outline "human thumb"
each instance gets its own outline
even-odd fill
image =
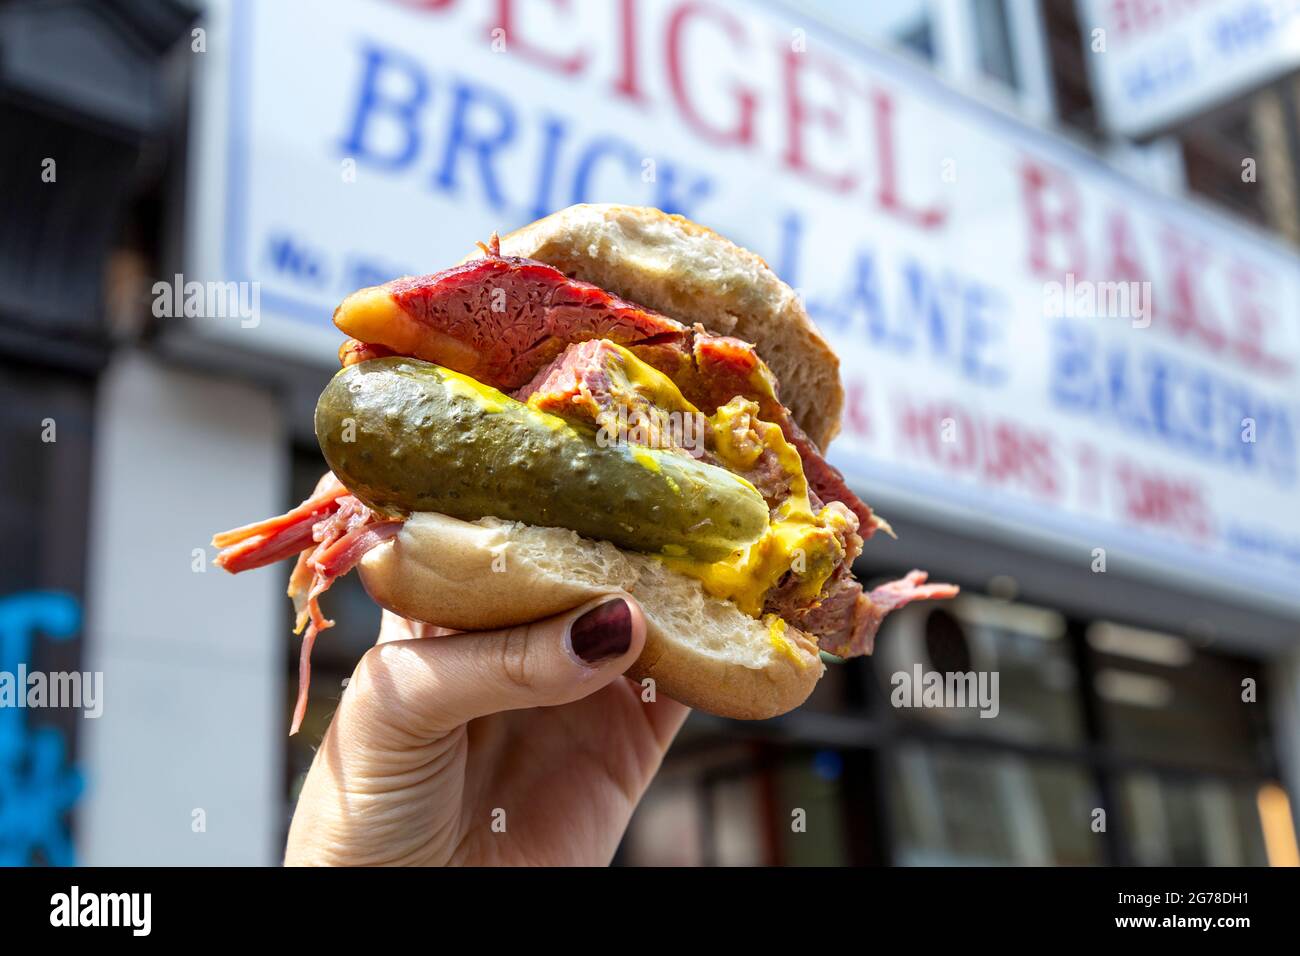
[[[385,641],[367,652],[350,681],[336,718],[350,735],[372,733],[388,738],[394,730],[412,742],[432,740],[477,717],[501,711],[565,704],[587,696],[616,679],[638,658],[645,641],[645,620],[637,603],[627,593],[612,592],[565,613],[525,625],[497,631],[460,633],[414,640]]]

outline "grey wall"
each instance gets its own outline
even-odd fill
[[[258,388],[162,366],[154,359],[124,351],[103,377],[98,403],[92,528],[89,549],[85,668],[104,672],[103,717],[84,721],[81,747],[89,785],[76,821],[79,857],[84,864],[267,864],[279,861],[283,822],[284,646],[289,618],[281,574],[229,575],[218,569],[192,570],[193,548],[205,550],[214,532],[282,511],[287,479],[288,447],[276,401]],[[195,832],[194,810],[205,813],[206,832]]]

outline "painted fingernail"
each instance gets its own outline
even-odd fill
[[[629,605],[621,598],[614,598],[590,609],[572,622],[567,638],[570,650],[586,665],[593,665],[624,655],[630,646],[632,637],[632,617]]]

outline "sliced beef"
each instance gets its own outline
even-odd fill
[[[370,318],[369,326],[391,334],[391,341],[346,343],[340,354],[345,364],[394,351],[435,362],[526,399],[536,394],[538,408],[618,428],[617,415],[639,407],[657,430],[647,443],[701,456],[674,439],[656,400],[608,374],[613,341],[668,376],[691,404],[709,416],[734,399],[754,403],[757,425],[775,425],[800,454],[814,507],[838,501],[858,518],[859,530],[845,544],[846,556],[814,607],[795,599],[796,586],[775,588],[764,608],[817,637],[823,649],[843,657],[869,653],[881,620],[891,610],[913,600],[953,595],[957,590],[949,585],[925,585],[925,574],[918,571],[866,594],[850,572],[862,540],[885,525],[853,491],[781,404],[776,378],[750,343],[684,325],[533,260],[501,256],[495,243],[482,258],[433,275],[397,280],[367,294],[380,296],[380,306],[398,311]],[[770,452],[759,455],[745,475],[774,507],[791,493],[785,471]],[[349,332],[345,301],[334,321]]]
[[[684,404],[669,408],[652,386],[637,382],[627,372],[624,352],[607,340],[599,339],[571,345],[528,384],[514,393],[516,399],[527,402],[535,408],[567,419],[585,421],[601,429],[604,437],[660,449],[680,451],[697,459],[703,457],[706,437],[700,416],[691,414]]]
[[[688,395],[702,404],[717,407],[734,395],[743,395],[759,403],[760,417],[780,426],[787,440],[799,451],[809,484],[822,501],[841,501],[859,518],[859,533],[865,538],[871,537],[879,524],[870,507],[848,487],[841,473],[826,461],[821,452],[796,423],[788,410],[779,400],[778,384],[772,372],[761,359],[752,345],[736,338],[696,333],[693,340],[694,372]]]
[[[376,324],[392,334],[391,341],[369,343],[443,365],[509,392],[525,388],[572,344],[604,338],[629,348],[637,357],[670,376],[691,402],[709,414],[738,395],[759,403],[761,418],[778,425],[803,457],[809,484],[823,501],[842,500],[859,518],[861,535],[869,538],[880,522],[794,421],[780,401],[775,377],[750,344],[732,337],[711,335],[697,325],[693,330],[668,317],[620,299],[591,284],[572,279],[550,265],[523,258],[501,256],[495,243],[485,257],[430,275],[400,279],[379,288],[397,307],[406,327],[393,329],[391,321]],[[370,354],[357,346],[345,345],[344,362],[364,359]],[[335,315],[336,324],[351,334],[346,301]]]
[[[668,375],[696,407],[712,413],[738,395],[756,403],[760,419],[780,426],[788,442],[799,451],[811,491],[822,501],[842,501],[859,519],[859,534],[868,539],[882,523],[867,505],[848,487],[841,473],[827,462],[813,442],[803,433],[779,398],[777,380],[751,344],[732,337],[715,336],[698,329],[691,334],[691,359],[674,361],[672,356],[681,354],[661,346],[657,354],[645,355],[643,349],[632,349],[637,355]],[[574,387],[584,373],[578,366],[592,364],[603,355],[595,343],[586,343],[579,352],[570,348],[514,396],[524,400],[544,385],[549,389]],[[547,410],[563,410],[563,402]]]
[[[398,534],[404,522],[378,516],[351,494],[330,471],[319,480],[311,497],[285,514],[213,536],[213,544],[221,549],[213,563],[231,573],[238,573],[298,554],[298,559],[290,578],[289,590],[296,612],[295,634],[305,631],[300,651],[298,695],[289,734],[297,733],[306,712],[311,672],[311,655],[318,633],[335,625],[322,614],[319,599],[337,579],[347,574],[371,549]]]
[[[820,648],[828,653],[845,658],[872,653],[875,636],[883,619],[889,612],[916,600],[954,597],[959,589],[951,584],[926,584],[927,573],[915,569],[903,578],[883,584],[867,594],[851,573],[847,562],[828,584],[821,602],[811,609],[795,610],[785,616],[789,622],[818,638]]]
[[[384,346],[368,344],[349,337],[339,348],[338,355],[341,366],[345,368],[355,364],[373,359],[392,356],[394,351]]]
[[[663,345],[682,348],[689,330],[678,322],[615,297],[590,284],[571,279],[550,265],[516,257],[490,256],[429,276],[400,279],[390,284],[390,295],[403,312],[428,330],[428,341],[443,343],[431,359],[502,389],[520,388],[571,343],[601,338],[623,345]]]
[[[799,451],[808,483],[817,493],[820,498],[826,501],[838,501],[843,503],[859,518],[859,534],[868,539],[880,528],[893,535],[887,523],[849,488],[841,472],[825,460],[810,438],[805,435],[796,423],[787,417],[788,428],[786,432],[787,440]]]
[[[594,340],[572,345],[513,396],[536,408],[561,417],[589,422],[614,438],[661,449],[676,450],[707,463],[725,467],[750,481],[774,509],[792,492],[792,477],[762,437],[762,430],[777,427],[760,419],[759,406],[739,395],[727,402],[738,406],[731,417],[732,426],[726,435],[718,435],[704,416],[683,405],[668,408],[652,384],[638,383],[627,376],[623,354],[606,340]],[[719,441],[726,441],[739,457],[749,461],[747,466],[724,465],[716,451]]]

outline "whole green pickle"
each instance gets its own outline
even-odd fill
[[[768,526],[768,506],[750,483],[732,473],[673,452],[623,444],[598,445],[594,429],[538,411],[472,379],[430,363],[402,356],[363,361],[338,372],[320,395],[314,426],[324,457],[337,477],[362,501],[387,515],[429,510],[469,521],[488,515],[538,526],[561,527],[629,549],[714,562],[757,540]]]

